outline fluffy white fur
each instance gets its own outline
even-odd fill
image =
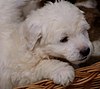
[[[53,57],[65,58],[69,61],[73,63],[80,63],[86,61],[81,59],[85,58],[81,56],[79,52],[87,47],[91,48],[90,49],[90,52],[88,56],[87,56],[88,58],[91,53],[92,49],[91,41],[90,43],[88,36],[87,29],[89,29],[89,26],[84,17],[84,16],[78,8],[68,2],[62,1],[48,4],[42,8],[37,10],[38,11],[32,11],[25,21],[21,21],[20,15],[20,11],[19,7],[24,5],[27,0],[0,0],[0,89],[11,89],[14,87],[27,84],[41,80],[47,78],[53,80],[55,83],[60,84],[67,86],[69,83],[73,81],[74,77],[74,71],[73,67],[68,64],[67,62],[63,62],[55,59]],[[68,41],[63,43],[64,42],[60,42],[60,40],[67,36],[68,37]]]

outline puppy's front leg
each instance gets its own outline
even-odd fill
[[[68,64],[69,63],[62,62],[58,60],[45,60],[41,61],[41,63],[37,66],[37,70],[40,71],[40,76],[41,74],[43,78],[47,78],[52,80],[55,82],[53,83],[60,84],[66,86],[71,82],[74,80],[74,76],[75,76],[73,67]]]

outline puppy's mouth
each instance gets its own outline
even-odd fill
[[[83,61],[87,59],[89,57],[86,56],[81,59],[79,60],[82,61]]]
[[[72,61],[71,63],[77,65],[82,64],[80,63],[85,63],[87,61],[88,57],[89,56],[84,56],[86,57],[83,57],[76,61]]]
[[[69,64],[69,61],[65,58],[58,57],[50,56],[48,57],[51,59],[53,59],[58,60],[64,62],[68,62]],[[87,60],[85,59],[89,58],[87,56],[83,57],[77,61],[81,61],[79,62],[83,61],[83,62]],[[73,62],[74,62],[74,61],[73,60]]]
[[[65,58],[57,57],[52,56],[48,57],[51,59],[58,60],[63,62],[67,62],[68,63],[75,68],[78,68],[76,67],[78,66],[73,63],[69,61]]]
[[[58,57],[50,56],[48,57],[51,59],[58,60],[63,62],[67,62],[69,61],[65,58]]]
[[[76,61],[70,61],[72,62],[69,61],[65,58],[58,57],[50,56],[48,57],[52,60],[58,60],[63,62],[67,62],[68,63],[75,68],[75,69],[79,67],[78,65],[81,63],[83,63],[87,60],[88,56],[83,57],[80,59]]]

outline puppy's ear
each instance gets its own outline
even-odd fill
[[[41,27],[37,25],[35,25],[33,24],[29,26],[25,25],[24,26],[24,31],[23,29],[24,33],[24,36],[27,42],[27,47],[30,49],[28,50],[33,50],[38,43],[39,45],[39,41],[40,43],[42,36],[42,32],[41,34],[42,30],[41,32]]]

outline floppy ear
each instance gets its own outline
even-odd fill
[[[25,30],[24,35],[27,42],[27,47],[30,49],[28,50],[33,50],[34,48],[37,44],[38,43],[39,43],[42,37],[41,31],[41,27],[37,25],[32,24],[32,25],[29,26],[25,25],[24,26],[24,32]]]

